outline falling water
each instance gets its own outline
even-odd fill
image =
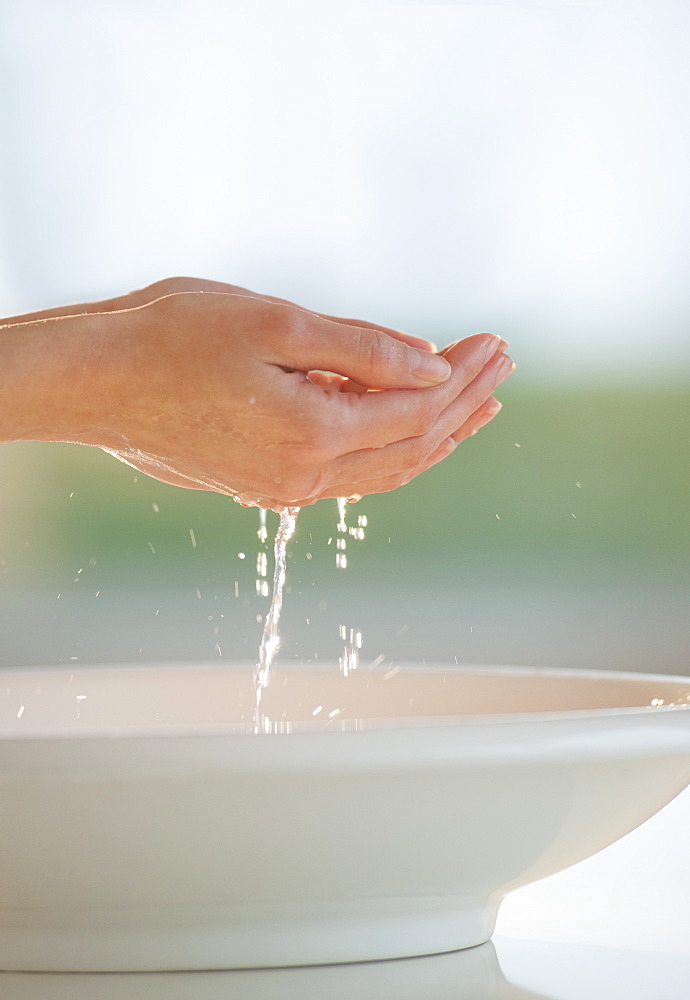
[[[362,632],[353,628],[348,629],[344,624],[339,627],[340,638],[345,642],[342,656],[339,659],[339,663],[342,674],[346,677],[359,666],[359,651],[362,646]]]
[[[356,527],[347,527],[347,498],[339,497],[337,501],[338,509],[338,522],[337,526],[338,536],[336,543],[336,567],[344,570],[347,566],[347,559],[346,552],[348,535],[357,540],[362,540],[365,534],[364,529],[368,523],[365,515],[358,516]],[[360,631],[354,628],[349,628],[345,625],[339,625],[339,631],[340,637],[345,643],[342,654],[339,658],[339,663],[342,674],[346,677],[359,666],[359,652],[362,646],[362,635]]]
[[[267,578],[268,560],[266,545],[268,535],[267,528],[267,512],[265,508],[259,508],[259,512],[260,522],[257,534],[260,544],[260,548],[257,554],[256,567],[256,592],[258,597],[268,597],[269,591]]]
[[[336,541],[336,567],[342,569],[347,568],[347,556],[345,553],[347,546],[347,525],[346,521],[347,509],[347,499],[344,497],[339,497],[337,501],[339,517],[337,527],[338,533],[338,537]]]
[[[260,732],[261,713],[260,709],[262,694],[268,684],[271,665],[280,644],[279,627],[286,573],[286,565],[287,545],[295,530],[300,507],[285,507],[280,510],[280,521],[274,544],[275,563],[273,585],[273,592],[270,607],[266,616],[259,654],[259,659],[254,675],[256,698],[255,723],[255,733]]]
[[[254,672],[256,702],[254,724],[255,733],[269,731],[270,723],[263,716],[261,710],[262,695],[269,682],[271,666],[280,645],[279,628],[286,574],[287,546],[295,531],[299,507],[285,507],[280,510],[280,521],[274,544],[275,561],[272,598],[265,622],[259,652],[259,659]],[[347,498],[341,497],[337,501],[338,509],[336,567],[342,569],[347,567],[346,547],[348,535],[357,541],[364,538],[367,519],[365,515],[358,515],[356,527],[347,525]],[[345,644],[339,662],[341,673],[346,677],[359,666],[359,657],[362,646],[362,633],[357,629],[340,624],[338,633]],[[267,567],[267,555],[264,549],[268,536],[265,508],[259,508],[260,524],[256,534],[262,547],[257,556],[257,571],[256,589],[259,596],[268,596]]]
[[[261,543],[265,544],[268,536],[267,527],[267,511],[265,508],[259,507],[259,528],[257,531],[257,535]]]

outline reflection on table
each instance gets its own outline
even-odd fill
[[[403,960],[335,966],[288,969],[199,972],[195,973],[93,974],[0,973],[1,1000],[650,1000],[651,996],[666,1000],[685,1000],[690,980],[690,957],[601,947],[596,945],[547,943],[498,936],[497,942],[455,953]],[[547,985],[548,991],[532,989],[533,982]]]

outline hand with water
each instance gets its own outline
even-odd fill
[[[121,298],[14,319],[0,331],[0,354],[4,370],[0,401],[0,434],[3,440],[65,440],[100,447],[147,474],[176,485],[224,492],[243,502],[274,508],[306,505],[324,497],[360,495],[397,488],[435,463],[499,411],[491,393],[513,368],[498,337],[482,334],[464,339],[437,356],[426,341],[367,323],[317,314],[284,301],[230,286],[190,279],[173,279]]]

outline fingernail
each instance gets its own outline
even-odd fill
[[[514,370],[516,366],[512,359],[508,356],[504,356],[497,365],[496,370],[496,377],[498,382],[501,382],[508,378],[509,376]]]
[[[502,403],[495,398],[491,397],[484,405],[485,411],[493,416],[497,414],[502,408]]]
[[[504,351],[509,347],[509,342],[505,341],[506,340],[501,339],[498,346],[498,349]]]
[[[489,361],[496,353],[499,349],[501,341],[497,335],[490,334],[486,343],[485,361]]]
[[[457,446],[457,442],[451,437],[447,437],[436,450],[430,461],[431,465],[437,464],[450,455],[454,451]]]
[[[436,385],[446,381],[451,373],[451,367],[448,361],[441,356],[422,351],[415,350],[413,358],[411,360],[410,370],[416,377],[425,382]]]

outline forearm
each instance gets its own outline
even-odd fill
[[[96,405],[100,393],[100,374],[106,362],[111,336],[112,314],[84,314],[52,317],[33,321],[22,321],[3,325],[0,329],[0,441],[36,440],[43,441],[75,441],[88,444],[98,444]]]
[[[47,319],[78,316],[82,315],[116,311],[125,308],[130,308],[144,303],[148,301],[146,288],[141,290],[109,299],[90,302],[52,307],[47,309],[0,319],[0,333],[5,326],[35,322]]]

